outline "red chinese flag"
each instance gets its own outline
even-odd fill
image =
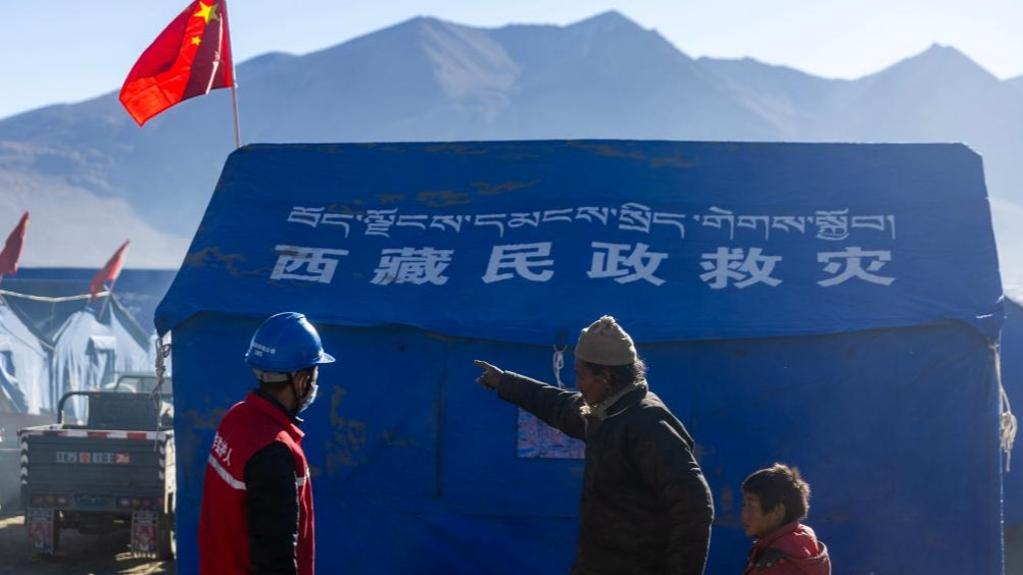
[[[90,296],[94,297],[100,292],[104,290],[106,283],[116,281],[123,266],[124,258],[124,254],[131,240],[125,242],[115,253],[101,270],[96,273],[91,281],[89,286]]]
[[[18,269],[18,262],[22,249],[26,233],[29,220],[29,213],[25,211],[18,224],[8,237],[2,251],[0,251],[0,277],[16,273]]]
[[[120,100],[128,112],[140,126],[153,116],[186,99],[206,94],[212,89],[232,87],[234,82],[225,0],[195,0],[185,8],[141,55],[128,75],[120,92]]]

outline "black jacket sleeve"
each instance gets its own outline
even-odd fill
[[[515,404],[571,437],[585,440],[586,422],[580,410],[583,403],[581,394],[543,383],[515,373],[505,371],[501,379],[497,390],[501,399]]]
[[[714,517],[713,502],[710,490],[692,451],[692,441],[685,429],[669,413],[659,417],[653,410],[639,420],[639,424],[632,435],[632,447],[636,465],[645,482],[658,492],[667,508],[671,519],[667,556],[669,575],[703,575],[710,542],[711,526]]]
[[[294,459],[288,447],[282,443],[274,442],[254,454],[246,463],[244,474],[247,493],[246,502],[246,516],[249,545],[249,558],[253,575],[297,575],[296,551],[299,516],[299,508]]]

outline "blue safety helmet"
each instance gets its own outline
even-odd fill
[[[292,373],[316,365],[333,363],[335,359],[324,351],[318,332],[302,313],[285,312],[273,315],[263,322],[253,335],[244,360],[249,366],[260,371],[282,373]]]

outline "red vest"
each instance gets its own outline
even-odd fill
[[[275,441],[288,445],[294,458],[299,506],[297,561],[299,575],[313,575],[314,549],[314,521],[312,489],[307,462],[301,446],[303,433],[278,406],[251,392],[245,400],[234,405],[223,418],[214,441],[206,466],[199,532],[200,575],[247,575],[251,572],[249,558],[249,544],[246,519],[244,471],[246,463],[253,454]]]

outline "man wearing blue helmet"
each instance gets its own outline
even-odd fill
[[[242,401],[230,408],[218,428],[206,467],[199,535],[200,574],[262,574],[313,575],[314,551],[313,498],[308,466],[301,444],[303,435],[298,414],[312,403],[317,393],[318,366],[334,362],[334,358],[324,351],[318,332],[301,313],[287,312],[271,316],[255,331],[244,359],[256,376],[259,385]]]

